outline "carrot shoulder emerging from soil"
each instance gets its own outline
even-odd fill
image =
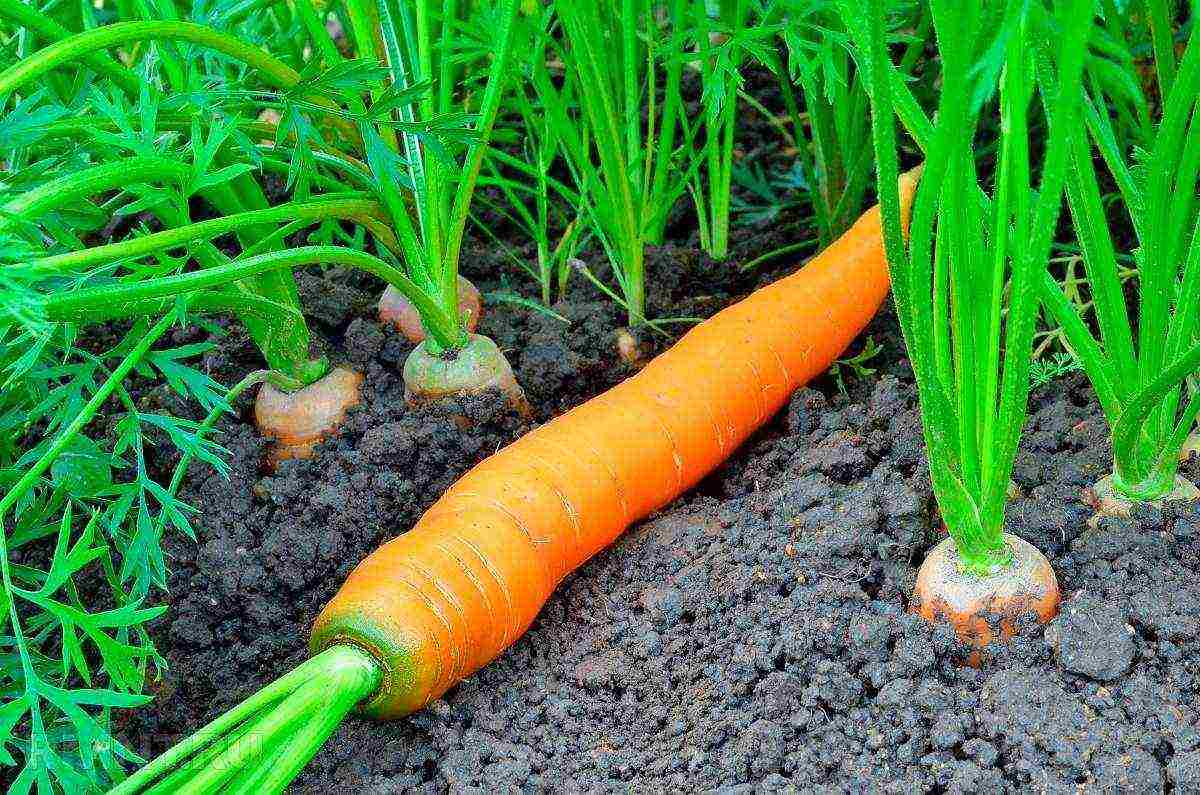
[[[865,213],[848,232],[798,272],[756,292],[698,325],[629,380],[537,429],[480,463],[452,486],[409,531],[382,546],[359,565],[315,622],[311,642],[314,652],[344,642],[365,649],[380,662],[384,683],[362,710],[378,718],[394,718],[416,711],[492,660],[524,633],[557,585],[577,567],[615,540],[629,525],[669,503],[710,473],[786,402],[793,391],[827,369],[875,315],[889,288],[878,207]],[[912,171],[901,178],[900,194],[906,218],[917,181]]]

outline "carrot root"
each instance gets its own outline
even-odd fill
[[[335,433],[343,422],[347,411],[360,402],[361,375],[345,368],[335,368],[322,378],[310,385],[291,393],[281,391],[269,383],[264,384],[260,390],[255,405],[255,421],[261,433],[274,441],[268,452],[268,464],[272,469],[284,460],[311,457],[317,444]]]
[[[1200,456],[1200,433],[1192,433],[1187,438],[1181,448],[1179,456],[1180,462],[1185,462],[1189,460],[1193,454]]]
[[[1084,500],[1095,511],[1088,524],[1095,527],[1103,517],[1111,517],[1128,519],[1135,503],[1122,495],[1115,490],[1112,481],[1112,475],[1108,475],[1091,488],[1085,491]],[[1168,502],[1180,501],[1193,502],[1200,501],[1200,488],[1189,480],[1180,475],[1176,475],[1173,489],[1161,497],[1142,504],[1161,506]]]
[[[419,343],[425,341],[426,333],[416,307],[395,287],[388,285],[381,297],[378,307],[380,321],[393,325],[405,338],[414,343]],[[465,318],[466,330],[470,333],[475,331],[482,312],[482,297],[479,291],[468,279],[458,276],[458,307],[460,315]]]
[[[648,345],[638,332],[625,328],[621,328],[616,333],[616,345],[618,353],[621,359],[632,367],[640,369],[645,366],[649,358]]]
[[[1013,555],[1012,563],[996,573],[982,577],[960,571],[956,546],[951,538],[946,538],[928,554],[918,573],[912,610],[932,622],[944,621],[953,626],[960,640],[976,648],[967,662],[977,668],[981,662],[981,649],[994,640],[993,629],[987,619],[987,615],[999,615],[999,640],[1008,640],[1016,634],[1018,617],[1032,612],[1042,624],[1050,621],[1058,612],[1061,594],[1057,579],[1049,562],[1037,548],[1016,536],[1004,534]]]
[[[407,358],[403,370],[406,400],[411,405],[419,405],[447,397],[479,394],[495,389],[506,396],[512,406],[524,414],[530,413],[529,405],[504,354],[492,340],[480,335],[471,335],[468,345],[451,355],[429,353],[424,345],[419,345]]]
[[[625,382],[531,432],[469,471],[407,532],[384,545],[362,562],[315,622],[310,645],[315,652],[344,642],[369,651],[380,664],[384,683],[362,710],[373,717],[392,718],[414,712],[496,657],[526,631],[560,580],[617,538],[631,524],[670,502],[709,474],[787,401],[794,390],[826,370],[875,315],[889,288],[878,207],[865,213],[850,231],[796,273],[758,291],[690,330],[671,348]],[[915,188],[916,174],[901,177],[900,191],[905,218]]]

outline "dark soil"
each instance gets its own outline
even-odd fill
[[[932,627],[906,611],[917,565],[939,535],[909,370],[892,316],[886,313],[867,330],[884,346],[869,380],[850,379],[844,395],[829,378],[797,393],[786,410],[689,496],[637,527],[567,580],[529,632],[504,655],[418,715],[387,725],[349,719],[293,786],[296,793],[389,793],[404,790],[694,790],[721,787],[846,791],[1200,791],[1200,513],[1194,508],[1143,511],[1089,530],[1082,492],[1109,468],[1106,428],[1085,381],[1075,374],[1036,391],[1015,478],[1024,494],[1009,509],[1010,529],[1038,546],[1053,562],[1067,597],[1061,618],[989,653],[980,671],[960,665],[965,653],[948,629]],[[536,412],[529,422],[513,416],[495,399],[409,411],[397,372],[410,346],[371,318],[377,281],[334,270],[303,278],[304,300],[329,354],[365,372],[364,404],[312,461],[287,463],[273,476],[262,471],[264,445],[249,422],[249,396],[237,404],[242,418],[224,422],[222,440],[232,452],[230,479],[196,466],[183,495],[199,508],[198,542],[171,540],[170,610],[153,631],[170,666],[153,706],[134,715],[122,732],[145,755],[159,751],[305,659],[308,625],[354,565],[385,539],[403,531],[467,468],[527,430],[628,376],[613,347],[622,316],[612,304],[576,278],[569,300],[554,306],[572,325],[511,305],[490,306],[479,328],[505,348]],[[651,252],[651,306],[655,315],[706,316],[781,271],[744,276],[697,256],[694,242],[677,230],[678,244]],[[229,383],[260,364],[251,345],[235,329],[206,362],[211,373]],[[735,262],[793,241],[795,232],[782,225],[740,232]],[[496,288],[497,255],[479,247],[465,256],[465,271],[486,292]]]

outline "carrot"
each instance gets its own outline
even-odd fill
[[[414,304],[393,286],[389,285],[382,294],[378,307],[380,322],[392,324],[409,342],[418,343],[424,341],[427,335],[421,321],[421,315]],[[457,292],[459,315],[464,318],[464,328],[469,333],[474,332],[482,313],[482,295],[472,282],[459,275]]]
[[[395,718],[417,710],[490,661],[523,634],[560,581],[620,535],[633,522],[666,505],[714,469],[784,404],[794,390],[825,370],[874,316],[889,288],[878,208],[873,208],[842,237],[795,274],[758,291],[697,326],[631,379],[530,433],[475,467],[454,484],[409,532],[390,541],[361,563],[316,621],[310,642],[315,653],[345,643],[369,652],[381,666],[382,684],[361,710],[378,718]],[[912,172],[901,177],[902,205],[906,216],[917,178]]]
[[[469,395],[498,391],[506,397],[510,406],[523,415],[528,415],[531,410],[524,393],[502,351],[491,339],[481,335],[469,334],[467,343],[451,356],[429,350],[426,345],[420,344],[407,357],[403,369],[406,401],[411,405],[418,405],[448,397]]]
[[[318,443],[334,434],[344,421],[347,411],[360,402],[360,389],[363,378],[361,374],[340,367],[332,370],[320,379],[294,392],[284,392],[266,382],[259,391],[255,406],[255,421],[262,434],[273,441],[268,454],[268,466],[273,469],[281,462],[288,459],[312,457]]]
[[[972,648],[967,663],[978,668],[982,660],[981,650],[997,638],[987,616],[998,616],[999,639],[1006,641],[1015,636],[1021,615],[1031,614],[1041,623],[1047,623],[1057,615],[1061,597],[1061,591],[1051,564],[1039,550],[1019,537],[1005,533],[1005,540],[1012,554],[1012,565],[992,574],[982,576],[963,571],[953,539],[948,537],[931,550],[919,570],[911,610],[931,622],[944,621],[952,626],[960,640]]]

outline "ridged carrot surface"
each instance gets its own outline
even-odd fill
[[[756,292],[697,326],[632,378],[533,431],[473,468],[451,487],[408,532],[385,544],[361,563],[318,618],[310,641],[314,651],[347,642],[372,652],[383,668],[383,685],[363,711],[385,719],[414,712],[493,659],[525,632],[560,580],[618,537],[629,525],[669,503],[712,471],[786,402],[793,391],[827,369],[876,313],[889,288],[878,207],[865,213],[848,232],[798,272]],[[906,216],[917,177],[905,174],[899,188]]]

